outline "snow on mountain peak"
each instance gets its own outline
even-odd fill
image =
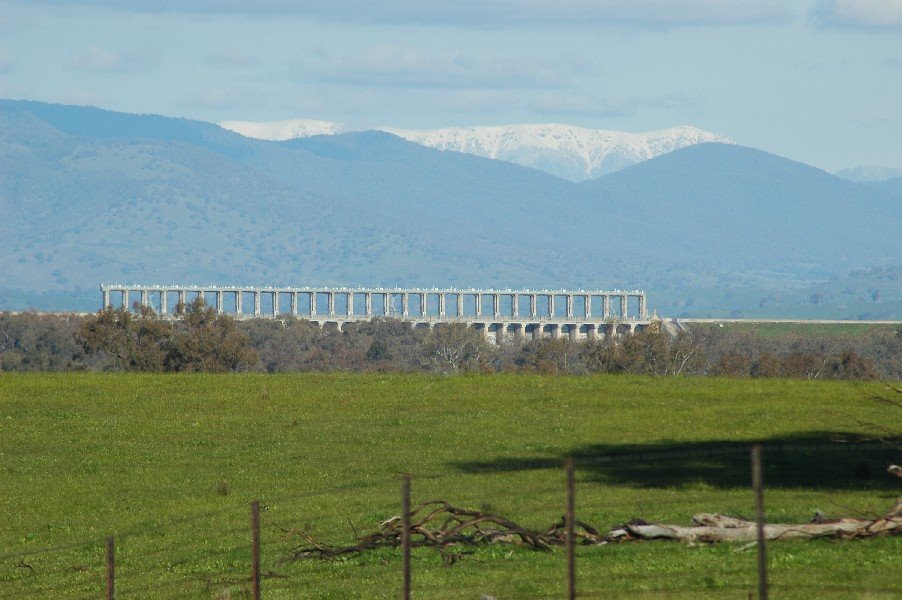
[[[514,163],[544,171],[569,180],[578,181],[599,177],[660,155],[692,145],[707,142],[733,143],[725,136],[686,125],[658,131],[635,133],[585,128],[562,124],[550,124],[456,127],[428,130],[385,128],[381,130],[422,145],[441,150],[461,152]],[[296,120],[261,123],[231,121],[220,123],[221,126],[246,136],[274,140],[282,140],[321,134],[333,134],[345,131],[341,124],[324,121]]]
[[[530,125],[484,126],[423,130],[384,129],[388,132],[423,145],[443,150],[453,150],[506,161],[542,170],[570,180],[579,181],[598,177],[666,153],[691,145],[707,142],[731,142],[728,137],[687,126],[644,133],[633,133],[596,129],[590,129],[560,124],[528,124]]]
[[[318,135],[333,135],[344,131],[344,124],[335,122],[309,119],[292,119],[283,121],[261,122],[237,121],[224,121],[219,123],[220,127],[240,134],[247,137],[275,141],[281,141]]]

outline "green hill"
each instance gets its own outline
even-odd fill
[[[902,264],[902,243],[890,224],[900,220],[902,206],[889,193],[762,152],[730,145],[708,144],[677,151],[595,181],[576,184],[508,163],[426,148],[377,131],[276,142],[249,139],[204,122],[21,101],[0,102],[0,308],[94,309],[99,282],[315,285],[371,285],[644,288],[651,293],[651,307],[673,314],[756,310],[759,299],[775,291],[798,290],[862,269]],[[883,291],[885,306],[902,299],[902,287],[893,283]],[[848,316],[851,312],[826,303],[815,310],[822,316]]]

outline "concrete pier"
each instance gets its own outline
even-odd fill
[[[644,291],[451,289],[264,287],[101,285],[103,307],[117,303],[130,308],[129,300],[135,295],[140,298],[140,305],[150,307],[163,315],[172,315],[168,296],[175,293],[180,303],[187,303],[189,298],[211,294],[215,300],[212,306],[217,312],[239,318],[279,318],[285,315],[305,318],[321,326],[342,328],[345,324],[389,316],[412,323],[414,327],[432,327],[440,323],[463,323],[478,330],[485,337],[501,343],[548,337],[556,339],[566,334],[569,340],[595,340],[604,336],[610,339],[633,332],[651,322],[647,313],[647,298]],[[242,297],[249,293],[253,300],[252,315],[244,313]],[[287,311],[280,309],[285,294],[290,299]],[[339,302],[346,301],[346,306],[336,310],[336,298],[340,295]],[[555,313],[556,298],[560,305],[562,316]],[[620,303],[614,315],[612,299]],[[364,301],[355,309],[355,299]],[[396,309],[400,300],[401,310]]]

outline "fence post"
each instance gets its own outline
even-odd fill
[[[254,500],[251,504],[252,553],[252,573],[251,577],[252,595],[252,600],[260,600],[260,528],[259,501]]]
[[[113,535],[105,538],[106,570],[106,600],[114,600],[115,596],[114,584],[115,576],[115,544]]]
[[[765,522],[764,503],[764,487],[762,463],[762,447],[757,444],[752,447],[751,452],[752,479],[755,495],[755,502],[757,533],[758,591],[759,600],[768,600],[768,587],[766,542],[764,526]]]
[[[572,457],[568,457],[565,462],[567,499],[565,520],[566,532],[567,576],[568,594],[568,598],[572,600],[576,598],[575,565],[575,496],[574,473],[573,461]]]
[[[411,590],[411,568],[410,561],[411,547],[410,498],[411,474],[403,474],[402,477],[402,572],[402,600],[410,600]]]

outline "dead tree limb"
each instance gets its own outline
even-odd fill
[[[500,543],[515,545],[544,552],[565,544],[566,532],[563,519],[544,530],[529,529],[511,520],[495,514],[454,506],[443,500],[430,500],[419,505],[411,511],[410,533],[413,547],[431,547],[439,550],[445,564],[452,564],[464,554],[448,549],[455,546],[477,546]],[[754,521],[713,513],[701,513],[693,517],[691,526],[647,523],[638,519],[605,533],[582,521],[575,520],[577,544],[596,545],[644,540],[674,540],[688,542],[753,542],[758,538]],[[860,538],[902,534],[902,497],[887,515],[874,519],[848,518],[829,520],[818,514],[813,522],[801,524],[765,524],[764,532],[767,540],[787,540],[829,537],[840,538]],[[382,547],[397,547],[401,545],[403,530],[402,519],[396,515],[380,524],[377,531],[357,538],[357,543],[346,546],[334,546],[320,543],[304,530],[279,527],[286,535],[302,538],[304,544],[291,550],[285,561],[309,558],[327,559],[356,554]]]

